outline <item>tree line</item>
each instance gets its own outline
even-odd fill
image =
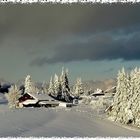
[[[22,90],[17,87],[17,85],[12,85],[10,89],[9,88],[9,92],[5,94],[6,98],[7,98],[9,107],[12,108],[17,108],[18,106],[18,100],[22,95],[23,94],[27,93],[36,94],[47,94],[58,100],[64,101],[67,102],[73,102],[71,101],[75,98],[79,98],[80,95],[84,93],[83,86],[81,79],[82,78],[77,78],[77,79],[74,86],[73,85],[73,90],[71,89],[70,88],[69,82],[68,69],[64,70],[64,68],[62,68],[62,71],[59,77],[56,73],[53,78],[51,76],[49,86],[48,88],[45,82],[44,84],[43,82],[42,87],[42,91],[39,90],[33,81],[30,75],[27,75],[24,82],[24,89],[22,89]]]

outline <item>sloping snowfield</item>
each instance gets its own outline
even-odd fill
[[[76,136],[83,137],[95,137],[100,136],[105,137],[109,136],[114,137],[122,136],[129,137],[133,136],[134,137],[139,137],[140,135],[140,131],[132,130],[127,129],[117,125],[107,120],[99,118],[94,111],[94,110],[87,106],[82,106],[70,108],[58,108],[60,107],[54,108],[28,108],[13,110],[8,109],[7,103],[1,104],[0,105],[0,137],[31,137],[29,136],[38,137],[51,137],[55,136],[60,137],[72,137]]]

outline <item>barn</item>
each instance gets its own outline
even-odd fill
[[[59,106],[59,102],[53,99],[53,98],[46,94],[36,94],[26,93],[22,95],[18,100],[19,107],[22,107],[20,108],[25,107],[52,107]]]

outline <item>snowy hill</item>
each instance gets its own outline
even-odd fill
[[[9,110],[6,105],[1,105],[0,108],[0,136],[3,137],[12,136],[17,137],[28,137],[32,136],[37,137],[41,136],[46,137],[50,137],[54,136],[59,137],[65,137],[63,136],[70,137],[78,136],[83,137],[95,137],[100,136],[104,137],[108,136],[115,137],[123,136],[128,137],[133,136],[137,137],[140,136],[140,131],[130,130],[117,125],[105,119],[99,117],[94,110],[87,106],[80,106],[69,109],[59,108],[50,109],[42,108],[27,108],[20,110],[21,109],[13,110]]]

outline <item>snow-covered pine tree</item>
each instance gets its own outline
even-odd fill
[[[47,90],[47,83],[44,81],[42,84],[42,93],[47,94],[48,93]]]
[[[18,108],[18,100],[21,95],[21,91],[18,89],[16,85],[12,85],[10,89],[9,88],[9,92],[5,94],[6,97],[8,101],[9,108]]]
[[[131,86],[132,90],[131,94],[132,92],[130,99],[130,104],[131,102],[130,107],[133,117],[133,121],[132,123],[137,126],[140,127],[140,100],[139,102],[140,96],[140,69],[136,68],[132,71],[131,72],[131,76],[130,74],[131,78]]]
[[[82,82],[81,78],[77,78],[76,83],[75,83],[73,91],[74,95],[74,96],[78,97],[82,94],[84,93],[83,87],[82,86]]]
[[[68,75],[68,71],[67,69],[64,73],[64,68],[62,68],[62,72],[60,78],[60,82],[62,90],[62,94],[61,98],[68,102],[70,101],[70,91],[69,84]]]
[[[128,108],[128,104],[126,103],[130,100],[128,99],[130,92],[130,78],[128,74],[126,74],[124,68],[122,68],[121,72],[119,71],[117,79],[117,83],[116,94],[115,94],[113,106],[111,112],[109,113],[110,119],[111,119],[118,122],[125,123],[125,124],[129,122],[127,121],[129,121],[127,116],[129,111],[125,108]]]
[[[126,108],[124,110],[124,114],[122,111],[123,115],[123,122],[124,124],[128,124],[132,123],[134,119],[131,108],[131,104],[132,104],[130,100],[132,98],[133,92],[132,94],[133,89],[132,91],[131,79],[129,74],[127,74],[126,77],[126,89],[127,87],[125,94],[127,95],[123,96],[126,98],[123,98],[123,104],[124,106],[122,107]]]
[[[36,88],[34,83],[33,83],[30,75],[27,75],[26,79],[25,77],[25,93],[37,93],[38,92],[37,88]]]
[[[51,76],[50,81],[48,90],[48,94],[49,94],[53,95],[54,93],[54,86],[52,77]]]
[[[131,71],[130,76],[127,74],[126,75],[123,69],[121,73],[120,71],[118,75],[117,92],[114,98],[114,103],[112,109],[112,110],[109,114],[113,120],[118,121],[125,124],[129,124],[130,123],[138,127],[140,127],[140,100],[139,102],[140,96],[140,69],[136,68],[135,69]]]
[[[115,121],[119,112],[120,105],[119,102],[121,91],[122,86],[121,83],[122,79],[121,81],[122,77],[121,79],[122,75],[121,71],[118,72],[117,81],[116,94],[115,95],[112,108],[111,111],[107,112],[109,113],[109,119],[113,120],[114,121]]]
[[[57,97],[58,95],[59,93],[60,95],[60,85],[59,76],[58,78],[57,74],[55,74],[54,79],[54,96]]]
[[[62,67],[62,71],[60,77],[60,82],[62,90],[61,97],[63,99],[64,99],[64,95],[65,97],[64,92],[65,84],[64,71],[64,67]]]
[[[70,92],[69,82],[68,75],[68,69],[66,69],[65,74],[65,85],[67,92]]]

